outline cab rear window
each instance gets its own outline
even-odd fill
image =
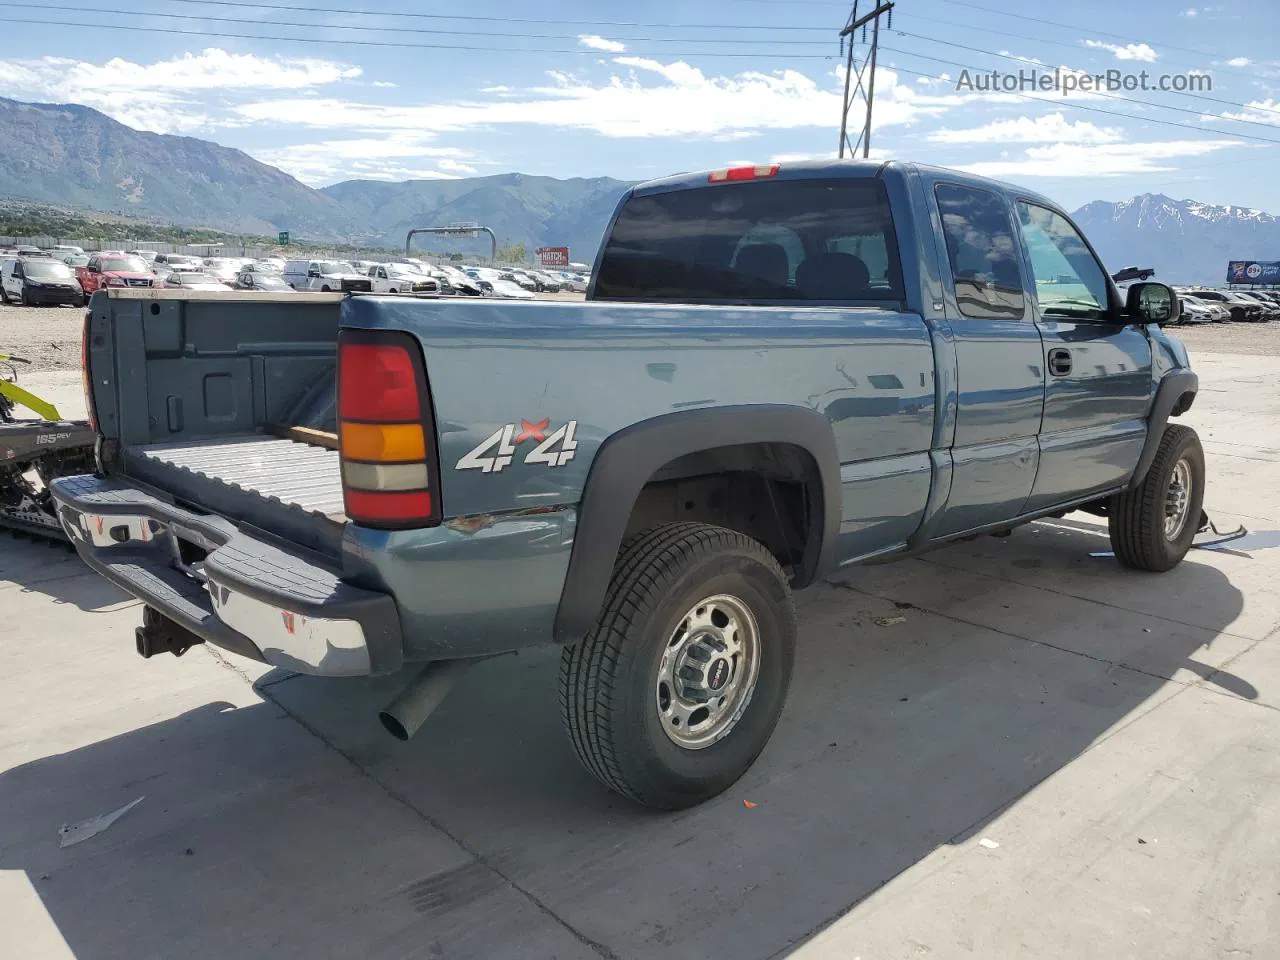
[[[889,203],[881,180],[843,178],[827,180],[769,180],[717,185],[630,198],[623,207],[608,239],[595,283],[594,299],[692,303],[901,301],[902,281]]]

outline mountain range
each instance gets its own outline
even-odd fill
[[[591,260],[617,201],[629,184],[612,178],[560,179],[515,173],[484,177],[396,182],[353,180],[315,189],[241,151],[196,138],[140,132],[83,105],[35,104],[0,98],[0,196],[258,235],[288,230],[296,239],[398,247],[410,227],[475,222],[491,227],[501,243],[523,244],[530,251],[540,246],[569,246],[574,260]],[[1129,265],[1155,268],[1157,278],[1191,284],[1222,283],[1228,259],[1280,259],[1280,218],[1255,210],[1145,194],[1122,202],[1091,201],[1072,214],[1112,272]],[[426,249],[458,249],[460,240],[419,236],[414,246]]]
[[[1182,283],[1219,285],[1225,282],[1228,260],[1280,260],[1280,217],[1245,207],[1212,205],[1192,200],[1177,200],[1161,194],[1145,194],[1120,202],[1093,201],[1076,210],[1072,216],[1112,272],[1124,266],[1154,267],[1158,279]]]

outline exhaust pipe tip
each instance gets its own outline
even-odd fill
[[[378,718],[381,724],[386,731],[398,740],[403,741],[409,741],[411,734],[397,718],[387,710],[379,711]]]
[[[408,741],[443,700],[459,676],[476,663],[487,657],[465,659],[436,661],[427,664],[378,715],[379,720],[385,730],[399,741]]]

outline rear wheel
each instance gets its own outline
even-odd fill
[[[8,305],[10,301],[6,291],[4,289],[2,284],[0,284],[0,304]]]
[[[1117,559],[1127,567],[1154,572],[1171,570],[1185,557],[1199,528],[1205,488],[1205,461],[1199,438],[1192,428],[1179,425],[1167,425],[1156,455],[1142,483],[1137,487],[1113,498],[1108,508],[1109,533]]]
[[[575,751],[586,768],[613,790],[651,808],[678,809],[701,803],[728,788],[749,768],[772,734],[785,699],[794,660],[796,620],[789,584],[773,556],[759,543],[735,531],[700,523],[675,523],[655,528],[628,541],[617,560],[603,612],[592,633],[562,654],[560,691],[564,722]]]

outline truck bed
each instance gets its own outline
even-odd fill
[[[291,440],[256,434],[241,434],[206,440],[132,446],[125,451],[130,464],[163,489],[198,493],[198,504],[216,498],[221,504],[238,497],[281,504],[307,515],[345,524],[339,452]],[[232,510],[233,515],[253,514],[255,504],[245,503],[243,510]]]

